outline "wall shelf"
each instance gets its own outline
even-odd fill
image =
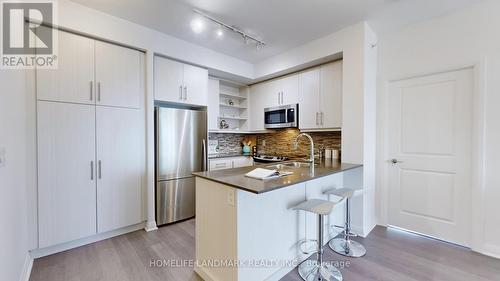
[[[220,107],[232,108],[243,109],[247,109],[247,106],[239,105],[230,105],[222,103],[220,103]]]

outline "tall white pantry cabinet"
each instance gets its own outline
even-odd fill
[[[39,248],[47,247],[144,222],[143,193],[143,186],[145,171],[144,54],[135,50],[58,30],[59,39],[58,70],[36,70],[37,108],[38,184],[38,204]]]

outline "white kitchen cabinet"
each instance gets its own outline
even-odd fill
[[[232,159],[233,161],[233,168],[235,168],[251,166],[255,163],[253,163],[253,158],[249,156],[243,156],[241,157],[236,157]]]
[[[227,169],[251,166],[255,163],[253,163],[253,158],[250,156],[240,156],[236,157],[221,158],[213,159],[209,159],[209,169],[210,171]]]
[[[250,109],[250,130],[255,131],[261,131],[265,130],[264,123],[264,108],[272,106],[275,103],[277,103],[278,97],[277,92],[276,95],[272,94],[274,89],[275,84],[269,82],[265,82],[251,86],[250,91],[249,99]]]
[[[98,232],[100,233],[143,222],[142,207],[142,176],[144,172],[144,155],[145,149],[144,138],[143,111],[134,109],[97,106],[96,112],[97,170],[97,204]]]
[[[208,127],[209,131],[214,130],[219,130],[219,122],[218,122],[220,102],[219,91],[220,93],[220,84],[218,79],[208,79],[208,104],[207,108],[208,114]]]
[[[96,104],[101,105],[135,108],[141,108],[143,94],[142,80],[143,68],[142,63],[143,55],[139,51],[99,41],[95,41],[95,50],[96,96]]]
[[[319,119],[320,85],[320,72],[319,68],[313,68],[300,73],[299,76],[299,128],[304,129],[319,128]]]
[[[196,105],[207,105],[208,71],[205,69],[159,57],[155,57],[154,64],[154,90],[155,100]]]
[[[96,100],[94,78],[94,40],[62,31],[58,31],[58,68],[49,70],[43,69],[37,70],[36,80],[37,86],[37,99],[43,100],[78,103],[87,104],[94,104]],[[46,29],[48,27],[37,27]]]
[[[324,129],[341,128],[342,124],[342,62],[334,62],[307,70],[299,74],[299,129]]]
[[[189,104],[200,105],[207,105],[207,99],[208,77],[208,70],[190,65],[184,63],[184,102]]]
[[[342,128],[342,88],[343,74],[342,61],[331,63],[321,66],[320,71],[321,75],[320,80],[320,108],[321,126],[324,128]]]
[[[154,62],[154,92],[155,100],[165,101],[172,102],[183,102],[183,80],[184,75],[183,64],[179,62],[159,57],[155,57]]]
[[[298,76],[299,75],[295,74],[294,75],[290,75],[280,79],[278,83],[279,83],[279,86],[281,94],[281,101],[280,105],[287,105],[294,104],[298,103],[299,99],[299,87]]]
[[[78,104],[42,101],[37,101],[38,188],[39,247],[41,248],[74,240],[96,234],[96,173],[95,150],[95,106]]]
[[[212,171],[217,170],[228,169],[232,168],[232,160],[230,159],[210,159],[209,162],[209,170]]]

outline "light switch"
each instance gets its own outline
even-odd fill
[[[0,147],[0,168],[5,167],[6,165],[6,152],[5,147]]]

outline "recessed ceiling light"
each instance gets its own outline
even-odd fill
[[[224,33],[222,29],[223,28],[218,28],[215,32],[217,38],[221,38],[220,39],[224,37]]]
[[[196,18],[192,20],[190,24],[191,28],[192,29],[194,33],[200,33],[205,29],[205,25],[204,21],[200,18]]]

